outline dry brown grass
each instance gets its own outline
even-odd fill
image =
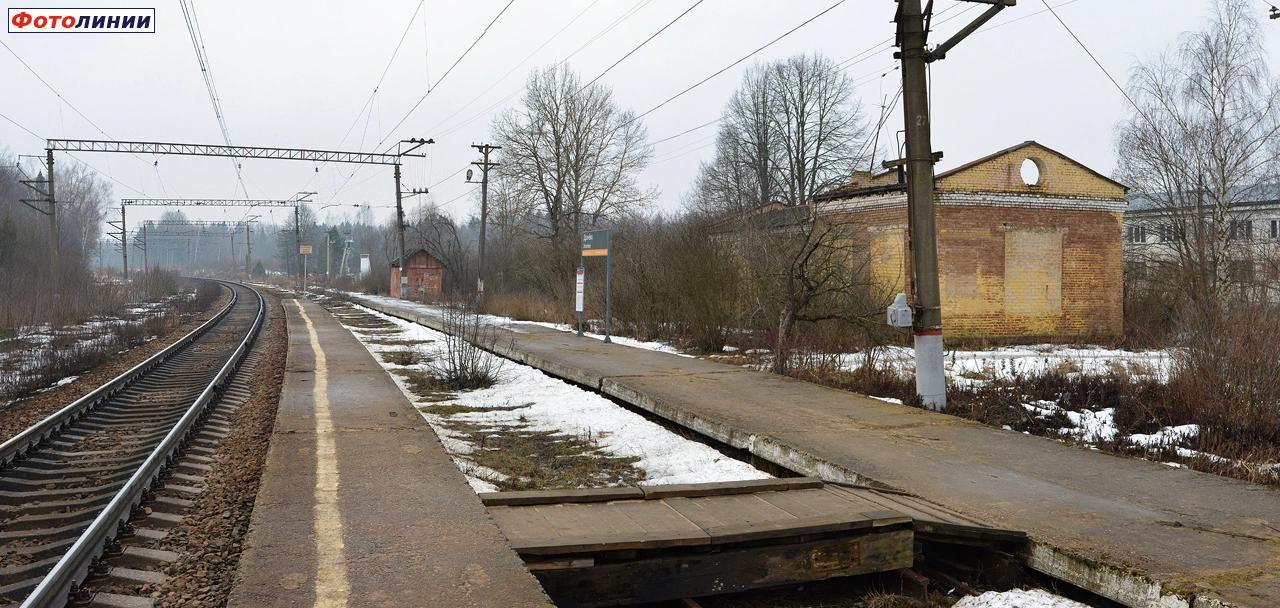
[[[379,355],[386,363],[399,366],[409,366],[425,362],[429,359],[422,353],[416,350],[390,350],[380,352]]]
[[[527,291],[511,293],[495,293],[486,295],[484,303],[484,313],[509,317],[516,320],[563,323],[576,323],[576,318],[572,313],[570,307],[549,297]]]
[[[633,485],[645,479],[644,472],[634,466],[639,457],[615,457],[605,452],[590,438],[518,427],[482,425],[454,418],[445,420],[443,424],[452,431],[464,434],[464,440],[477,448],[463,459],[504,474],[509,479],[493,482],[502,490],[528,490]]]

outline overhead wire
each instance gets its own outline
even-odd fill
[[[496,22],[507,12],[515,0],[508,0],[507,4],[502,8],[484,28],[471,44],[450,66],[433,85],[429,86],[427,90],[396,124],[387,131],[377,145],[379,146],[394,134],[397,129],[408,119],[427,98],[471,52],[485,36]]]
[[[391,55],[388,59],[376,83],[368,97],[356,115],[336,147],[341,148],[362,116],[366,117],[358,149],[363,149],[364,144],[374,112],[375,98],[401,49],[409,31],[414,23],[414,19],[423,8],[426,0],[419,0],[404,29]],[[335,189],[334,196],[349,183],[361,166],[357,166],[348,175],[342,185]],[[314,178],[314,173],[304,186],[305,191]],[[328,200],[333,201],[332,197]]]
[[[528,54],[519,62],[514,65],[506,72],[493,81],[490,85],[451,114],[442,119],[430,127],[426,132],[433,132],[438,128],[469,107],[503,81],[511,74],[549,44],[581,18],[586,12],[599,3],[600,0],[593,0],[588,6],[578,13],[567,23],[535,49]]]
[[[197,60],[215,116],[225,143],[228,147],[233,145],[216,85],[201,30],[199,26],[194,4],[188,5],[188,0],[178,0],[180,5]],[[230,158],[236,174],[237,183],[245,196],[249,196],[243,177],[241,164],[236,158]]]
[[[672,101],[686,94],[762,51],[833,10],[845,2],[847,0],[838,0],[830,6],[749,53],[711,74],[699,81],[642,113],[635,116],[629,120],[628,124],[637,120],[663,107]]]
[[[638,2],[607,26],[565,57],[552,65],[558,67],[566,63],[572,58],[652,2],[652,0],[639,0]],[[512,92],[473,115],[448,129],[437,136],[443,136],[451,134],[480,118],[487,115],[493,110],[509,101],[524,91],[527,85],[522,84]]]
[[[585,90],[611,71],[615,67],[628,58],[670,27],[702,3],[705,0],[697,0],[678,15],[639,44],[633,48],[585,85],[580,88],[578,92]]]

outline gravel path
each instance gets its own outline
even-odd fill
[[[230,435],[219,443],[212,472],[206,476],[207,488],[184,514],[185,519],[163,539],[148,546],[178,552],[183,557],[164,568],[169,578],[164,584],[139,587],[135,592],[151,597],[157,607],[205,608],[225,606],[238,567],[243,537],[247,531],[275,419],[287,347],[286,327],[279,298],[264,292],[270,311],[270,320],[255,348],[267,348],[265,355],[255,371],[253,396],[234,414]]]

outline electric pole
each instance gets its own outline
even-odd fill
[[[245,225],[246,253],[245,258],[245,274],[247,278],[252,278],[251,267],[252,245],[251,226],[247,221]]]
[[[295,205],[295,227],[294,231],[295,235],[295,253],[299,275],[299,281],[298,283],[300,291],[305,283],[305,258],[302,254],[301,245],[300,220],[300,211],[302,203],[300,199]]]
[[[401,182],[401,164],[397,162],[394,166],[395,196],[397,232],[399,259],[400,299],[408,300],[408,278],[404,230],[404,217]],[[404,156],[424,145],[434,143],[433,139],[410,139],[401,140],[400,144],[415,144],[407,150],[398,151],[398,156]]]
[[[53,149],[46,149],[48,207],[50,250],[50,255],[52,270],[52,286],[55,305],[59,303],[61,292],[61,279],[62,281],[59,246],[60,237],[57,216],[55,189],[54,158]]]
[[[399,290],[399,299],[408,300],[408,277],[406,265],[406,253],[404,229],[404,216],[401,185],[401,166],[398,162],[394,167],[396,218],[398,246]]]
[[[489,161],[490,155],[494,150],[500,150],[502,146],[495,146],[488,144],[471,145],[482,154],[482,160],[470,163],[481,168],[481,210],[478,243],[477,302],[482,302],[484,296],[485,262],[487,213],[488,215],[487,196],[490,169],[499,165],[499,163]],[[466,183],[476,183],[471,180],[472,172],[468,169]]]
[[[122,258],[122,274],[125,286],[128,287],[129,277],[128,254],[128,245],[126,215],[126,206],[122,204],[120,208],[121,217],[118,222],[112,221],[107,221],[108,225],[120,231],[118,234],[113,232],[107,234],[118,241]]]
[[[144,282],[146,279],[150,271],[149,262],[148,242],[147,235],[147,225],[144,223],[141,229],[141,238],[144,266]]]
[[[946,406],[946,394],[936,229],[934,164],[940,156],[935,156],[932,148],[928,86],[928,63],[945,58],[949,50],[1007,6],[1014,6],[1017,0],[965,0],[993,6],[946,41],[931,51],[927,49],[928,27],[932,17],[932,0],[927,13],[921,10],[921,0],[897,0],[897,44],[901,50],[895,54],[901,60],[906,147],[905,156],[909,238],[911,250],[915,312],[913,322],[916,374],[916,393],[926,408],[942,411]]]

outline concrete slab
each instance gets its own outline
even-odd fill
[[[433,432],[366,349],[328,313],[313,303],[284,300],[290,343],[278,415],[230,607],[312,606],[371,606],[392,608],[431,605],[483,608],[552,606],[540,586],[513,551]],[[313,338],[322,353],[319,359],[313,349]]]
[[[500,335],[499,352],[552,374],[590,386],[618,399],[797,472],[835,481],[881,485],[907,491],[998,527],[1025,530],[1032,540],[1028,563],[1032,567],[1134,607],[1153,608],[1245,606],[1263,608],[1280,607],[1280,492],[1240,481],[1102,453],[790,379],[711,362],[602,342],[531,324],[519,324]],[[413,305],[364,302],[372,308],[440,329],[439,320]]]

